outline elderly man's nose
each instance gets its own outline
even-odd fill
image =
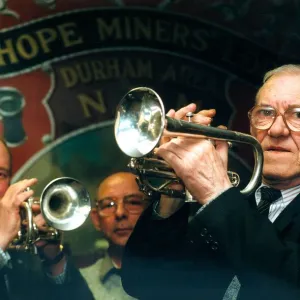
[[[282,136],[286,136],[288,135],[290,131],[286,124],[283,116],[282,115],[278,115],[280,116],[277,116],[272,125],[269,129],[268,132],[270,136],[277,137]]]

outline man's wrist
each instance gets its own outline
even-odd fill
[[[12,238],[7,236],[4,234],[0,233],[0,248],[4,251],[6,251],[12,239]]]
[[[9,253],[5,251],[1,248],[0,249],[0,269],[1,269],[6,266],[7,266],[9,261],[10,261],[10,257]]]
[[[53,283],[58,284],[64,284],[66,280],[67,274],[68,257],[67,256],[63,256],[63,264],[61,264],[59,269],[56,268],[54,271],[50,266],[47,271],[47,268],[45,268],[45,273],[46,275]]]
[[[231,187],[225,190],[218,194],[213,198],[212,198],[204,203],[196,213],[196,215],[202,212],[206,207],[217,199],[218,199],[220,195],[221,195],[230,189],[233,188],[231,185]]]
[[[198,196],[194,197],[197,199],[198,203],[202,205],[203,206],[205,206],[210,203],[217,198],[222,194],[233,187],[231,183],[230,183],[226,185],[225,184],[223,188],[217,189],[214,190],[210,193],[207,192],[207,194],[205,198],[203,197],[201,198],[200,196],[196,197]]]
[[[63,247],[59,242],[55,241],[43,241],[41,240],[36,244],[39,256],[43,263],[48,266],[54,265],[60,262],[63,258],[65,253]]]

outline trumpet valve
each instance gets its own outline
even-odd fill
[[[188,112],[187,114],[186,112],[186,117],[189,123],[190,122],[191,124],[192,120],[193,116],[194,118],[194,113],[192,112]]]

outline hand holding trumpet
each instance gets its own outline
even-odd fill
[[[156,154],[164,159],[174,170],[177,175],[184,183],[186,187],[192,195],[200,204],[204,204],[208,201],[214,198],[232,186],[227,174],[228,148],[227,142],[223,141],[216,141],[215,146],[207,139],[172,138],[169,142],[163,144],[157,149]]]
[[[177,137],[173,138],[163,137],[159,148],[155,149],[155,153],[166,161],[174,170],[178,177],[182,179],[187,189],[191,192],[192,196],[202,204],[232,186],[227,175],[227,166],[228,150],[227,143],[223,141],[218,141],[214,144],[205,139],[193,139]],[[194,114],[192,120],[193,123],[209,126],[216,112],[213,108],[208,110],[202,110]],[[194,113],[196,109],[196,104],[190,104],[176,111],[172,109],[166,115],[170,117],[179,120],[187,120],[187,114],[190,112]],[[167,208],[161,205],[161,212],[165,212]],[[167,196],[162,195],[162,200],[166,200]],[[171,201],[162,201],[160,203],[167,202],[170,206]],[[174,210],[174,204],[179,201],[176,199],[172,206]],[[210,169],[206,168],[209,165],[214,167]],[[205,193],[199,193],[198,190],[202,191]],[[203,187],[199,186],[200,181]]]
[[[192,122],[199,124],[206,125],[210,125],[212,119],[215,115],[216,111],[214,109],[198,111],[200,112],[195,113],[196,109],[196,104],[192,103],[176,111],[172,108],[166,115],[169,117],[179,120],[183,120],[187,121],[188,117],[187,116],[191,113],[193,113]],[[167,217],[174,213],[177,209],[183,205],[185,199],[175,199],[166,195],[161,195],[161,199],[159,204],[158,211],[159,215],[163,217]],[[185,144],[189,138],[183,138],[179,137],[173,138],[163,136],[160,142],[160,147],[155,149],[154,153],[163,158],[165,154],[170,159],[172,159],[170,152],[170,148],[175,147],[171,144],[177,140],[183,140],[179,143]],[[168,188],[176,190],[184,190],[184,185],[177,183],[173,183],[168,186]],[[195,139],[190,139],[191,142],[195,142]],[[170,162],[167,159],[166,162]]]
[[[0,247],[4,252],[10,243],[17,235],[21,225],[20,208],[23,202],[33,195],[33,190],[26,190],[27,187],[30,187],[37,183],[36,177],[31,179],[26,179],[11,185],[7,190],[4,195],[0,201]]]
[[[0,201],[0,247],[4,252],[8,249],[10,244],[15,238],[17,236],[21,226],[27,226],[27,220],[22,220],[21,213],[23,203],[34,195],[34,191],[32,189],[28,189],[38,182],[36,178],[22,180],[14,184],[9,187]],[[40,239],[34,243],[38,249],[38,253],[42,259],[50,261],[54,259],[61,251],[59,241],[51,241]],[[49,227],[47,225],[41,213],[39,204],[32,204],[31,208],[34,215],[33,221],[39,232],[47,231]],[[54,276],[60,274],[63,270],[65,259],[63,256],[60,261],[55,264],[49,266],[50,273]],[[34,202],[38,203],[38,201]]]

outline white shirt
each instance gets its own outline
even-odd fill
[[[268,217],[271,222],[274,222],[275,220],[280,214],[287,206],[300,192],[300,186],[297,186],[292,188],[284,190],[281,190],[282,197],[281,197],[270,204],[269,215]],[[263,184],[256,190],[255,195],[255,197],[257,205],[258,205],[261,200],[261,186],[267,186]]]

